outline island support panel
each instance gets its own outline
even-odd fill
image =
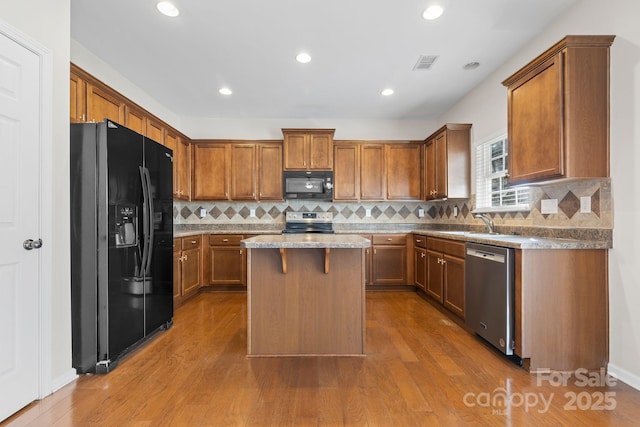
[[[325,264],[327,255],[325,248],[286,248],[286,273],[283,273],[283,260],[279,249],[275,248],[248,249],[248,356],[329,356],[338,355],[363,356],[365,352],[364,249],[331,248],[331,268],[327,269]]]

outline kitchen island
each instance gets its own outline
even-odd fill
[[[286,234],[282,235],[259,236],[242,240],[241,245],[247,249],[248,356],[365,356],[365,249],[371,245],[370,240],[354,235],[320,234]]]

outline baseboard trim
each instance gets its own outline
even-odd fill
[[[640,391],[640,376],[632,373],[609,362],[608,367],[608,374],[623,382],[633,388]]]
[[[59,377],[53,379],[51,384],[52,386],[52,393],[53,393],[75,380],[78,376],[76,370],[72,368]]]

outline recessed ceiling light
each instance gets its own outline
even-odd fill
[[[380,93],[384,96],[389,96],[394,94],[394,90],[389,88],[385,89]]]
[[[296,60],[301,63],[308,63],[310,62],[312,58],[311,57],[308,53],[304,52],[301,52],[303,53],[299,53],[296,57]]]
[[[433,20],[438,18],[443,14],[444,10],[441,6],[437,5],[433,5],[429,7],[423,12],[423,18],[427,20]]]
[[[227,87],[223,87],[219,89],[219,93],[223,95],[227,95],[227,96],[232,94],[233,93],[232,90]]]
[[[475,62],[470,62],[464,65],[463,68],[463,69],[468,70],[473,70],[479,67],[481,63],[473,61]]]
[[[156,7],[161,13],[169,17],[177,17],[180,13],[176,6],[171,3],[172,2],[166,1],[162,1],[158,3],[157,3]]]

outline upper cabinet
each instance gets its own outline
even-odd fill
[[[229,200],[230,148],[230,144],[202,142],[193,144],[192,183],[192,198],[195,200]]]
[[[422,143],[397,143],[342,141],[335,143],[334,152],[334,201],[349,201],[368,200],[372,201],[393,200],[420,200],[422,193],[422,169],[421,165],[422,157]]]
[[[421,163],[422,153],[422,144],[387,144],[385,147],[386,150],[387,166],[386,176],[387,200],[421,200],[422,196],[422,167]]]
[[[567,36],[503,82],[507,89],[508,115],[508,184],[516,184],[566,178],[589,178],[609,176],[609,50],[615,36]]]
[[[336,129],[282,129],[284,137],[284,170],[333,170],[333,136]]]
[[[188,200],[191,196],[191,159],[190,140],[186,137],[148,112],[72,63],[70,69],[70,123],[87,122],[98,122],[108,119],[125,126],[173,150],[173,172],[174,198]]]
[[[470,134],[471,124],[455,124],[451,123],[443,126],[425,140],[425,200],[435,200],[449,198],[468,198],[470,194]]]

